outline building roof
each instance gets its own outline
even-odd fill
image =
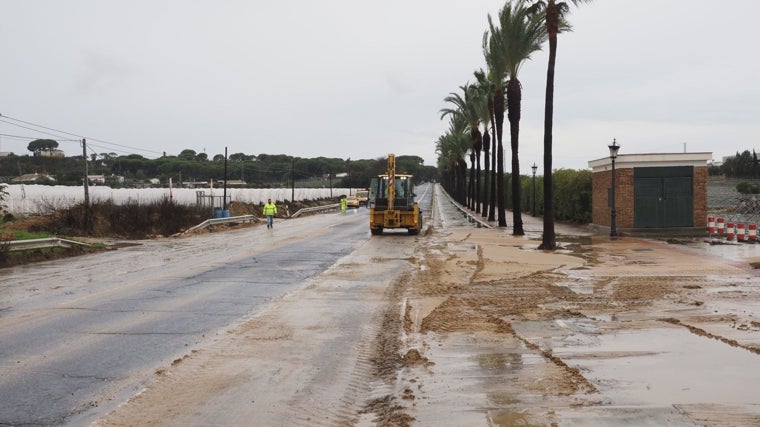
[[[692,166],[697,167],[702,166],[706,166],[712,158],[712,152],[693,152],[691,153],[649,153],[627,154],[618,154],[615,160],[615,168],[620,169],[642,167],[661,167]],[[612,161],[610,157],[605,157],[587,162],[593,173],[604,171],[611,169]]]
[[[48,182],[55,182],[56,179],[50,175],[44,174],[32,173],[34,174],[25,174],[18,177],[12,179],[12,182],[25,183]]]

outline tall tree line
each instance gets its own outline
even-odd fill
[[[554,225],[553,190],[552,184],[553,98],[558,33],[572,29],[566,20],[571,3],[575,6],[592,0],[572,0],[568,2],[533,0],[514,0],[506,3],[495,19],[488,13],[487,28],[483,36],[482,47],[486,68],[474,71],[475,83],[460,86],[461,93],[452,93],[443,100],[452,105],[441,110],[442,118],[449,117],[449,129],[436,142],[440,168],[445,177],[443,184],[462,203],[503,227],[507,227],[505,200],[505,188],[503,134],[505,111],[509,123],[511,162],[511,194],[513,235],[523,235],[522,206],[519,153],[522,88],[519,78],[519,72],[523,64],[548,41],[549,55],[545,93],[543,190],[544,198],[543,236],[540,248],[552,250],[556,248]],[[486,171],[481,184],[480,152],[485,153]],[[469,154],[471,175],[468,182],[466,160]],[[485,131],[480,132],[480,124]]]

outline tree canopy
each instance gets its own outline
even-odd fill
[[[251,155],[236,153],[228,157],[227,179],[244,181],[248,187],[288,187],[294,183],[298,187],[324,187],[328,186],[362,188],[367,187],[371,178],[385,171],[388,162],[386,158],[353,160],[321,157],[315,158],[303,158],[280,154],[271,155],[267,154]],[[165,186],[171,177],[175,184],[180,182],[219,181],[224,179],[224,156],[220,154],[213,155],[214,162],[209,160],[207,155],[190,150],[183,150],[179,156],[164,156],[154,159],[149,159],[137,154],[88,156],[88,173],[105,175],[107,184],[113,187],[137,185],[146,179],[156,178]],[[60,185],[80,185],[84,158],[80,156],[58,158],[30,156],[0,157],[0,180],[8,182],[21,174],[38,172],[54,175]],[[436,180],[438,176],[437,167],[424,165],[423,159],[417,156],[397,156],[398,170],[415,175],[417,182]]]
[[[52,139],[37,139],[32,141],[28,144],[27,149],[35,154],[38,154],[43,151],[50,151],[54,150],[58,148],[59,144],[58,142]]]

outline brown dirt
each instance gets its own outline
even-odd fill
[[[639,330],[675,329],[760,355],[760,324],[749,307],[758,301],[758,295],[722,289],[728,286],[710,277],[736,277],[739,283],[755,273],[746,263],[730,263],[656,241],[627,238],[612,242],[603,237],[566,245],[556,251],[538,251],[536,241],[494,230],[465,228],[437,232],[429,229],[418,241],[415,257],[403,259],[415,268],[388,287],[381,300],[388,305],[379,315],[367,356],[372,382],[363,377],[354,383],[376,387],[369,393],[346,394],[347,399],[360,401],[359,412],[377,426],[443,425],[544,426],[565,425],[560,411],[574,411],[576,424],[604,425],[596,411],[614,411],[608,391],[615,388],[590,376],[588,371],[569,361],[561,337],[570,340]],[[281,347],[279,342],[300,330],[258,319],[258,329],[243,330],[231,352],[223,357],[195,360],[196,365],[212,362],[216,367],[259,354],[264,362],[279,365],[278,351],[286,348],[288,357],[305,357],[307,350],[291,350],[293,345]],[[742,408],[713,404],[707,394],[703,406],[674,401],[666,407],[675,409],[671,417],[711,425],[756,425],[760,418]],[[232,365],[240,369],[200,372],[202,384],[219,387],[219,394],[258,373],[246,364]],[[180,381],[176,369],[193,362],[196,356],[175,360],[167,371],[156,372],[166,381]],[[176,382],[177,400],[193,403],[182,410],[202,404],[200,395]],[[591,333],[567,332],[563,323],[592,324],[598,329]],[[647,407],[623,407],[618,414],[619,426],[632,421],[627,410],[648,411]],[[747,306],[746,312],[723,310],[715,302],[733,303],[733,299]],[[596,353],[586,347],[590,359],[603,360],[630,355]],[[339,274],[359,274],[363,263],[346,264]],[[164,396],[157,387],[150,405],[162,406]],[[357,419],[353,410],[344,416],[351,421]],[[646,347],[630,351],[634,354],[649,352]],[[135,398],[149,400],[148,392]],[[324,283],[340,283],[336,277]],[[298,299],[306,307],[309,298]],[[349,422],[329,425],[357,425]],[[730,411],[730,423],[724,422]]]
[[[456,411],[456,396],[452,397],[449,388],[440,396],[434,386],[449,379],[466,377],[457,365],[446,360],[460,360],[453,349],[463,342],[467,343],[462,357],[470,358],[498,342],[499,355],[492,355],[500,369],[521,362],[525,354],[539,356],[545,362],[529,369],[520,369],[498,379],[500,393],[514,397],[516,411],[502,425],[552,425],[561,421],[553,415],[552,407],[595,406],[600,390],[579,368],[568,365],[547,341],[545,326],[535,331],[531,325],[547,325],[570,321],[590,323],[601,316],[612,316],[613,321],[603,326],[611,330],[643,328],[658,322],[686,328],[689,332],[760,354],[757,322],[750,319],[737,322],[736,330],[754,332],[755,342],[743,343],[709,330],[726,321],[722,314],[705,312],[703,306],[713,285],[705,278],[709,275],[744,274],[750,267],[708,258],[658,242],[631,238],[614,242],[599,237],[590,245],[567,245],[557,252],[539,251],[535,242],[484,229],[464,229],[445,234],[434,233],[420,256],[423,266],[405,290],[406,305],[401,313],[405,343],[400,350],[407,353],[399,370],[396,401],[451,399],[438,406],[443,411]],[[423,425],[435,420],[419,416],[419,407],[407,406],[402,411],[414,417]],[[572,291],[572,286],[588,286],[588,292]],[[662,313],[678,313],[678,317],[665,317]],[[745,414],[745,419],[754,420],[754,416]],[[416,375],[402,374],[411,369]],[[708,419],[714,415],[700,414]]]

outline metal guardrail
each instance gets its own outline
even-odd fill
[[[183,234],[191,232],[208,227],[214,225],[231,223],[250,222],[258,222],[262,220],[254,215],[241,215],[243,216],[238,216],[222,218],[215,218],[206,220],[203,222],[186,230]]]
[[[480,218],[480,215],[472,213],[468,208],[466,208],[453,199],[446,191],[441,188],[442,192],[451,203],[467,218],[469,222],[475,222],[478,227],[493,228],[490,224]]]
[[[16,240],[5,242],[1,242],[0,246],[7,246],[9,251],[19,251],[59,247],[71,247],[75,245],[86,246],[91,246],[90,244],[67,239],[52,237],[54,238],[45,238],[21,240]]]
[[[251,222],[259,222],[264,219],[251,215],[241,215],[243,216],[238,216],[223,218],[215,218],[206,220],[203,222],[186,230],[183,234],[206,228],[213,225],[230,223]],[[314,207],[306,208],[302,208],[289,217],[294,218],[299,216],[303,213],[331,210],[340,208],[340,203]]]
[[[334,204],[314,207],[307,208],[303,208],[299,210],[290,217],[294,218],[306,212],[310,212],[323,211],[335,209],[339,209],[340,207],[340,203],[336,203],[338,204]]]

